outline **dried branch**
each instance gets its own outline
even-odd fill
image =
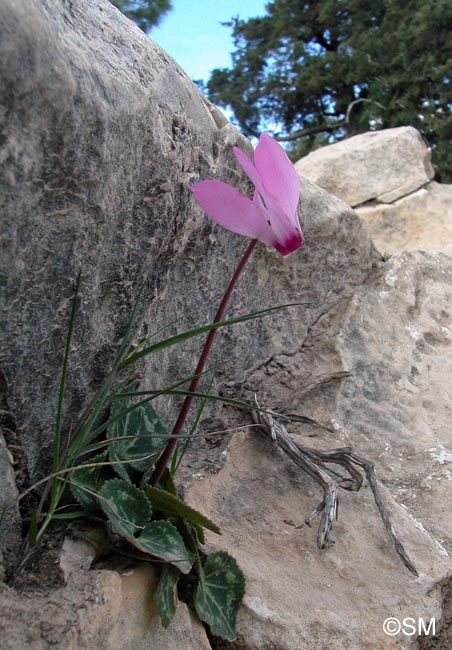
[[[373,463],[353,452],[350,447],[346,447],[324,451],[306,447],[294,441],[289,435],[283,425],[279,423],[270,415],[253,410],[252,415],[254,422],[260,426],[261,431],[268,435],[283,452],[290,457],[292,461],[317,482],[323,490],[323,501],[305,518],[305,522],[309,527],[315,518],[321,515],[318,531],[317,542],[319,549],[329,548],[334,543],[330,535],[333,523],[337,517],[338,509],[338,494],[339,488],[355,491],[359,491],[363,483],[363,477],[357,467],[364,471],[383,522],[388,533],[402,562],[414,575],[418,576],[418,572],[408,556],[403,546],[395,532],[378,486]],[[327,466],[330,464],[338,465],[346,470],[348,477]],[[289,416],[282,416],[286,419],[294,419],[298,421],[305,421],[311,419],[304,416],[297,416],[293,418]]]

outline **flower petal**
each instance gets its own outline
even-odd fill
[[[261,194],[265,193],[265,189],[257,171],[253,163],[244,152],[243,152],[237,147],[233,147],[233,151],[240,165],[257,189]]]
[[[213,221],[228,230],[263,242],[270,245],[274,244],[274,237],[263,212],[259,204],[242,195],[237,189],[225,183],[213,180],[202,181],[191,186],[192,191],[198,203]]]
[[[273,196],[294,225],[299,227],[297,212],[300,193],[300,182],[296,171],[281,145],[268,135],[264,133],[261,136],[254,155],[255,170],[266,192]]]
[[[272,245],[284,256],[298,249],[304,242],[304,238],[297,218],[296,227],[286,214],[282,213],[280,206],[270,197],[267,198],[267,205],[264,205],[260,193],[256,191],[254,197],[254,201],[260,204],[263,211],[267,216],[267,221],[273,234],[273,238]]]
[[[276,249],[283,257],[295,251],[304,244],[304,239],[303,235],[299,232],[293,232],[285,239],[283,245],[278,242],[273,244]]]

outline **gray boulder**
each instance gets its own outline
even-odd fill
[[[431,153],[419,133],[413,127],[400,127],[358,135],[337,143],[318,149],[297,162],[296,166],[298,173],[345,201],[367,222],[374,242],[378,249],[386,254],[415,250],[452,253],[452,186],[433,182],[434,171],[430,161]]]
[[[176,63],[107,1],[63,3],[47,0],[35,5],[22,0],[0,4],[0,73],[3,80],[0,113],[2,126],[1,159],[2,293],[1,370],[5,379],[5,399],[18,427],[15,455],[24,455],[31,482],[48,473],[52,451],[57,394],[75,276],[82,268],[82,282],[66,392],[63,429],[65,435],[109,369],[142,282],[145,288],[138,316],[137,337],[149,335],[177,320],[178,331],[209,322],[247,242],[215,226],[195,204],[189,184],[208,177],[233,182],[245,192],[249,187],[234,158],[231,145],[238,144],[250,154],[252,146],[206,101]],[[230,361],[218,378],[241,380],[246,369],[282,349],[293,350],[325,308],[365,279],[378,258],[365,227],[345,206],[304,181],[301,215],[309,246],[286,259],[260,245],[242,280],[228,313],[243,313],[276,304],[301,300],[308,305],[253,324],[237,327],[218,337],[216,361]],[[143,386],[161,388],[192,374],[200,345],[198,340],[150,359],[140,368]],[[169,425],[175,411],[173,402],[160,405]]]
[[[313,151],[295,164],[299,174],[305,176],[315,183],[354,207],[370,200],[386,203],[390,203],[428,183],[434,177],[434,171],[430,161],[430,153],[421,136],[413,127],[401,127],[361,134]]]
[[[6,487],[14,495],[10,457],[20,488],[48,472],[52,446],[56,399],[74,280],[81,266],[83,277],[65,403],[64,434],[108,372],[142,282],[144,291],[137,320],[137,340],[177,321],[165,335],[210,320],[247,242],[213,225],[195,204],[189,186],[198,179],[215,178],[250,189],[231,152],[234,144],[251,154],[251,145],[210,106],[174,61],[106,1],[6,0],[0,6],[1,141],[2,305],[1,359],[4,387]],[[217,373],[215,390],[225,390],[235,397],[251,397],[255,390],[265,405],[303,411],[333,424],[337,434],[322,438],[303,428],[301,435],[323,447],[351,444],[376,461],[399,529],[422,574],[417,582],[402,568],[387,541],[367,490],[363,496],[364,512],[354,494],[347,501],[336,531],[336,550],[318,554],[311,531],[296,528],[316,495],[307,480],[280,468],[276,453],[245,434],[211,449],[207,443],[187,460],[186,478],[207,476],[214,460],[227,459],[219,475],[195,483],[188,497],[226,527],[222,546],[237,556],[249,578],[247,596],[239,617],[239,647],[325,648],[364,647],[358,629],[365,599],[377,607],[368,616],[375,648],[397,646],[380,643],[384,599],[390,616],[403,600],[403,612],[440,617],[442,602],[438,585],[450,574],[449,546],[450,524],[440,520],[448,458],[444,378],[451,365],[447,345],[450,262],[440,256],[403,256],[384,266],[369,236],[367,226],[345,203],[302,178],[300,216],[306,239],[306,247],[286,258],[260,245],[247,266],[228,313],[242,313],[277,304],[299,301],[304,305],[220,333],[211,363],[228,361]],[[150,642],[142,595],[153,579],[138,573],[129,581],[114,571],[78,572],[67,558],[61,568],[72,589],[25,595],[10,587],[2,587],[2,639],[12,639],[16,647],[133,647]],[[161,388],[192,373],[201,341],[193,341],[146,360],[138,370],[144,387]],[[207,645],[205,635],[182,605],[174,637],[155,631],[151,639],[157,648],[189,638],[183,631],[193,625],[193,648]],[[347,380],[325,384],[302,396],[300,387],[324,374],[350,370]],[[248,423],[244,414],[218,405],[215,413],[222,427]],[[131,587],[136,629],[126,628],[120,608]],[[170,400],[158,404],[169,425],[177,409]],[[299,609],[295,619],[282,610],[290,603]],[[417,480],[429,486],[421,498]],[[343,614],[350,631],[337,619]]]

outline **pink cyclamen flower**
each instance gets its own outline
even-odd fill
[[[274,247],[284,256],[298,249],[305,241],[300,227],[297,211],[300,193],[299,179],[296,171],[280,144],[267,134],[263,133],[254,153],[254,163],[238,148],[234,147],[234,153],[239,163],[256,188],[253,200],[243,195],[235,188],[223,182],[212,180],[202,181],[193,185],[191,188],[198,203],[213,221],[231,231],[263,242]]]

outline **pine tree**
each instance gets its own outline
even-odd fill
[[[319,145],[369,130],[408,125],[418,128],[433,149],[433,157],[441,180],[452,180],[452,2],[448,0],[314,0],[272,0],[267,6],[265,16],[246,20],[233,19],[231,23],[235,48],[232,69],[214,69],[207,86],[210,99],[217,104],[231,108],[239,125],[247,135],[257,135],[265,129],[290,139],[294,156],[305,153]]]

